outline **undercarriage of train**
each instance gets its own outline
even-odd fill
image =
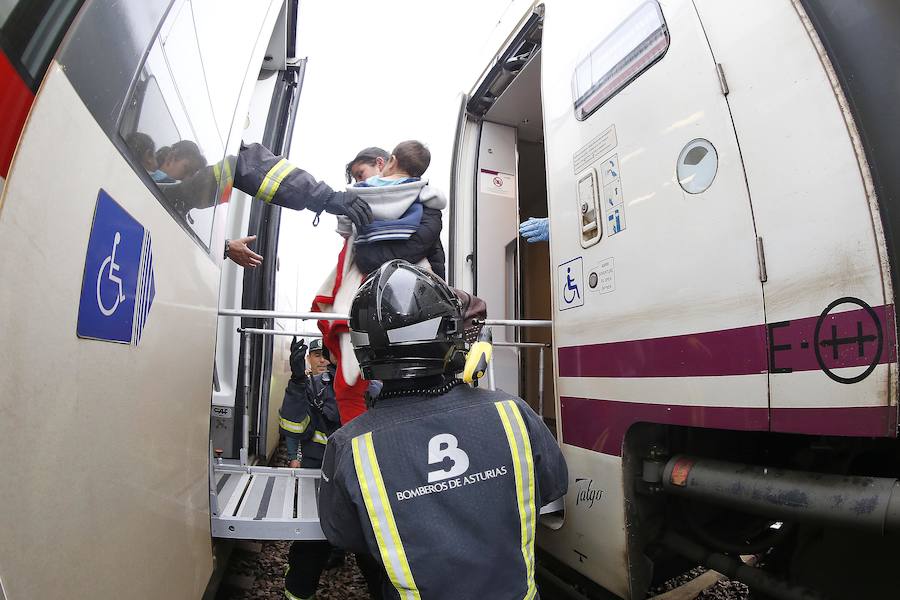
[[[809,599],[896,598],[896,567],[900,562],[900,444],[897,440],[849,438],[732,431],[640,424],[632,428],[625,440],[626,509],[633,593],[700,564],[748,584],[755,598]]]

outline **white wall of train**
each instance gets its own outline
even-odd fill
[[[44,79],[18,146],[0,204],[0,234],[14,250],[0,265],[0,328],[5,342],[0,346],[0,447],[5,485],[0,486],[0,522],[5,542],[0,550],[0,577],[6,598],[141,597],[197,598],[203,594],[213,568],[208,491],[211,372],[214,363],[223,241],[229,215],[228,204],[220,204],[188,220],[209,227],[209,246],[199,243],[148,188],[88,108],[71,78],[82,76],[94,59],[84,54],[79,64],[53,61]],[[185,95],[185,110],[204,110],[214,117],[223,154],[236,154],[246,124],[248,109],[271,33],[282,11],[282,0],[248,3],[232,1],[180,0],[126,7],[103,1],[86,2],[62,46],[63,57],[92,33],[99,47],[111,36],[143,36],[169,54],[175,71],[192,62],[178,53],[187,46],[203,60],[210,93],[216,94],[216,107]],[[138,341],[121,344],[75,336],[82,282],[96,275],[85,271],[85,257],[101,189],[150,234],[155,295]],[[116,27],[88,30],[120,10],[143,9],[142,19],[116,21]],[[116,73],[97,72],[97,81]],[[238,206],[237,221],[247,217]],[[98,85],[98,96],[111,91]],[[208,156],[212,164],[224,155]]]
[[[897,352],[890,248],[883,220],[893,212],[888,176],[881,177],[881,199],[870,160],[883,158],[866,140],[839,75],[840,39],[822,40],[822,14],[830,2],[771,1],[763,4],[681,0],[516,3],[498,27],[501,37],[461,107],[454,166],[453,275],[456,284],[486,296],[491,318],[517,318],[510,299],[529,295],[528,281],[540,275],[526,268],[523,257],[534,251],[515,238],[534,176],[522,165],[542,145],[551,233],[546,266],[551,284],[557,433],[569,464],[570,486],[562,527],[540,529],[539,546],[569,567],[623,598],[642,598],[654,569],[647,550],[670,523],[678,499],[650,499],[640,470],[650,454],[705,453],[705,457],[816,472],[896,478]],[[832,589],[832,575],[813,572],[799,552],[781,564],[783,577],[815,589]],[[810,546],[842,556],[848,570],[860,548],[874,573],[877,558],[898,553],[867,539],[835,551],[831,542]],[[887,4],[875,1],[854,10],[890,31],[898,25]],[[823,522],[800,518],[796,536],[836,536]],[[536,404],[535,390],[510,377],[510,385]],[[893,463],[881,471],[870,466],[875,456]],[[872,590],[891,580],[882,569]],[[510,256],[519,256],[518,272],[509,273]]]

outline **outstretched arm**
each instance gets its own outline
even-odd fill
[[[268,149],[259,144],[250,144],[241,147],[234,173],[234,187],[261,200],[296,210],[309,209],[319,213],[323,211],[338,215],[346,215],[359,228],[371,222],[372,216],[368,205],[352,193],[336,191],[323,182],[316,181],[313,176],[281,157],[273,155]]]

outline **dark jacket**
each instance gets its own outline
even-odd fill
[[[341,426],[333,387],[334,367],[329,365],[329,370],[302,383],[290,380],[287,387],[280,413],[279,427],[284,435],[299,439],[302,458],[302,467],[307,468],[320,468],[328,436]]]
[[[345,191],[336,191],[323,182],[317,182],[313,176],[281,157],[273,155],[268,149],[259,144],[242,145],[235,168],[233,185],[238,189],[261,200],[296,210],[309,209],[320,213],[334,197],[346,195]]]
[[[354,260],[361,273],[367,274],[377,269],[383,264],[393,259],[399,258],[415,264],[423,259],[427,259],[433,272],[444,280],[446,275],[445,254],[440,237],[442,226],[442,212],[437,209],[425,207],[418,229],[407,240],[382,241],[354,246]]]
[[[568,481],[567,469],[559,447],[544,423],[523,401],[506,393],[458,386],[442,396],[382,399],[369,411],[350,422],[331,437],[325,453],[319,499],[320,522],[329,541],[340,548],[373,554],[385,567],[389,576],[384,598],[413,598],[412,588],[425,600],[476,598],[507,600],[537,597],[534,585],[534,540],[540,508],[565,494]]]
[[[179,183],[161,186],[162,190],[179,213],[186,214],[191,208],[204,208],[217,201],[216,189],[227,191],[232,186],[263,201],[297,210],[308,209],[321,213],[328,203],[346,194],[344,191],[335,191],[325,183],[316,181],[313,176],[281,157],[276,155],[260,144],[242,145],[237,157],[229,156],[220,162],[202,169],[192,176]]]

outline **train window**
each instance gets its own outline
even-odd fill
[[[234,76],[238,73],[244,73],[248,68],[258,41],[256,33],[262,30],[270,9],[269,2],[248,3],[244,0],[215,0],[195,3],[193,7],[197,25],[197,36],[215,118],[222,139],[228,141],[233,122],[237,121],[239,128],[245,124],[245,117],[235,118],[235,110],[245,82],[243,78]],[[228,35],[223,35],[222,15],[241,13],[241,27],[231,27]]]
[[[208,248],[212,231],[214,210],[221,193],[213,165],[224,159],[224,146],[214,119],[195,33],[192,5],[188,0],[174,10],[151,47],[119,122],[119,133],[133,165],[153,192],[180,223]]]
[[[32,90],[36,90],[63,36],[84,0],[0,0],[0,47]]]
[[[670,36],[661,8],[656,0],[650,0],[639,7],[620,24],[583,60],[577,65],[572,80],[572,87],[575,113],[577,120],[584,120],[605,103],[628,85],[665,54],[669,46]]]

